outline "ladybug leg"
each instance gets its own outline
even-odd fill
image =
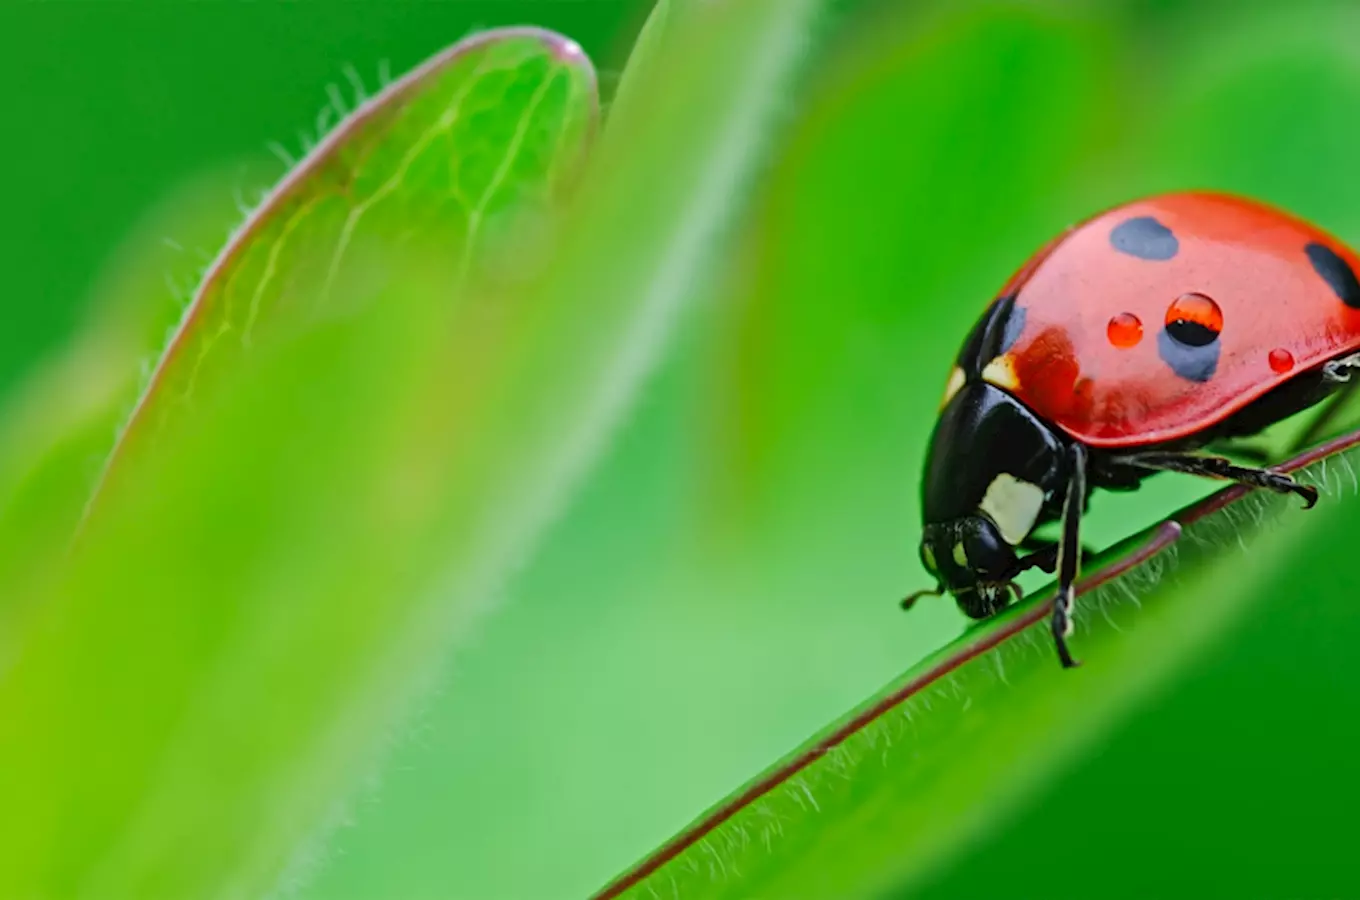
[[[1230,440],[1219,444],[1210,445],[1210,449],[1225,454],[1233,456],[1241,460],[1262,465],[1268,464],[1273,458],[1272,454],[1264,447],[1258,445],[1235,443]]]
[[[1360,369],[1360,353],[1325,363],[1322,368],[1323,380],[1340,386],[1336,393],[1327,400],[1326,404],[1291,445],[1290,454],[1296,453],[1311,446],[1324,435],[1329,427],[1343,410],[1360,385],[1360,378],[1353,377]]]
[[[1346,383],[1351,382],[1353,374],[1360,369],[1360,352],[1349,356],[1327,362],[1323,365],[1322,369],[1324,380],[1335,383]]]
[[[1016,576],[1035,567],[1048,574],[1056,572],[1059,541],[1031,541],[1022,542],[1018,549],[1029,551],[1026,555],[1020,558],[1015,571]],[[1083,542],[1081,550],[1083,558],[1094,556],[1099,552],[1098,548]]]
[[[1075,582],[1079,572],[1081,552],[1080,521],[1086,498],[1087,459],[1084,446],[1075,442],[1069,449],[1070,474],[1062,514],[1061,527],[1062,531],[1057,554],[1058,592],[1054,601],[1051,626],[1060,662],[1065,669],[1080,665],[1071,655],[1066,642],[1073,629],[1072,613],[1075,596]]]
[[[1301,484],[1288,475],[1265,469],[1254,469],[1237,466],[1224,457],[1204,456],[1183,453],[1151,451],[1130,455],[1113,457],[1111,462],[1153,470],[1171,471],[1229,481],[1252,487],[1265,489],[1278,493],[1293,493],[1304,499],[1306,508],[1311,508],[1316,502],[1318,495],[1316,488]]]
[[[1018,575],[1033,568],[1038,568],[1049,575],[1056,571],[1059,546],[1058,542],[1034,542],[1027,546],[1035,548],[1029,553],[1018,560],[1014,574]]]

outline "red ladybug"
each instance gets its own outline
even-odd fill
[[[903,600],[908,607],[920,596],[951,593],[968,616],[981,619],[996,614],[1019,592],[1013,579],[1031,567],[1059,574],[1051,626],[1063,666],[1076,665],[1066,645],[1080,557],[1080,520],[1094,488],[1128,490],[1157,470],[1179,471],[1299,495],[1311,508],[1318,492],[1281,473],[1236,465],[1226,458],[1195,452],[1228,439],[1249,435],[1337,393],[1360,363],[1360,257],[1336,239],[1296,217],[1254,201],[1213,192],[1164,194],[1119,206],[1075,226],[1046,245],[1012,277],[965,340],[947,386],[923,476],[921,559],[938,586]],[[1036,539],[1035,528],[1060,519],[1058,542]],[[1315,435],[1329,412],[1325,409],[1306,434]]]

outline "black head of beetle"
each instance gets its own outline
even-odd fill
[[[993,521],[985,515],[971,515],[945,522],[929,524],[923,530],[921,556],[926,569],[939,581],[941,588],[953,594],[964,613],[975,619],[987,618],[1005,607],[1012,591],[1010,585],[1018,566],[1018,558],[1014,548],[1005,542]]]
[[[968,616],[979,619],[998,613],[1018,590],[1012,583],[1022,570],[1038,565],[1051,570],[1050,554],[1019,555],[1018,549],[1039,524],[1059,518],[1068,473],[1066,467],[1068,441],[1006,391],[982,380],[969,380],[945,404],[931,439],[922,487],[923,528],[920,551],[923,564],[939,583],[934,593],[949,592]]]

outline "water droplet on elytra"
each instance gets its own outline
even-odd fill
[[[1129,348],[1138,344],[1142,336],[1142,324],[1138,317],[1132,313],[1124,312],[1112,317],[1107,326],[1107,335],[1111,344],[1119,348]]]
[[[1200,293],[1191,292],[1182,295],[1169,305],[1166,315],[1165,324],[1170,326],[1178,322],[1198,325],[1216,334],[1221,333],[1223,328],[1223,315],[1219,306],[1212,298]]]

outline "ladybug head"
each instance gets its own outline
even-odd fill
[[[902,604],[908,607],[922,594],[951,593],[967,616],[982,619],[999,612],[1019,590],[1012,582],[1023,568],[1016,549],[1042,522],[1053,518],[1066,479],[1064,438],[1009,393],[994,385],[968,375],[946,403],[931,439],[922,489],[923,527],[920,550],[922,563],[938,584],[937,589],[908,597]]]
[[[986,618],[1002,610],[1018,590],[1012,581],[1018,571],[1018,560],[1014,548],[1003,539],[996,525],[987,517],[979,514],[925,526],[923,531],[920,552],[923,565],[938,580],[941,589],[952,594],[965,614],[976,619]]]

